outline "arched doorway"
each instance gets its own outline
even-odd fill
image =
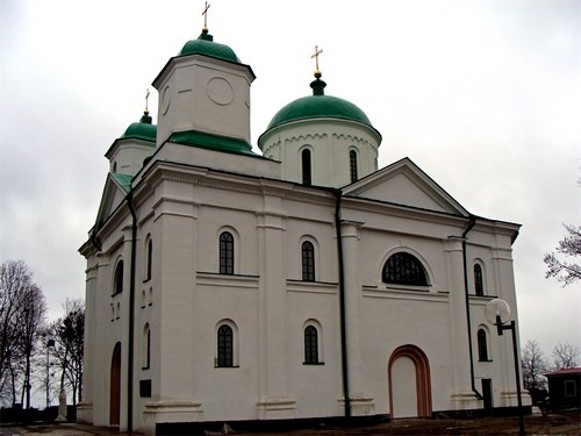
[[[119,426],[120,422],[121,391],[121,343],[117,342],[114,348],[111,364],[110,377],[110,417],[109,424],[112,426]]]
[[[393,352],[388,361],[388,375],[390,414],[391,418],[417,417],[431,417],[432,410],[431,389],[429,362],[424,352],[415,345],[408,344],[399,347]]]

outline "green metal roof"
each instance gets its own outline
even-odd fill
[[[278,111],[272,119],[267,128],[269,130],[280,125],[294,121],[317,118],[334,118],[355,121],[368,125],[372,127],[371,122],[363,111],[354,104],[346,100],[332,96],[324,95],[323,89],[327,84],[318,78],[310,84],[314,91],[314,95],[303,97],[296,100],[288,104]]]
[[[205,133],[193,130],[189,131],[172,133],[168,141],[175,143],[178,143],[193,146],[221,151],[230,153],[234,153],[254,155],[254,154],[251,150],[251,145],[245,141],[240,139]]]
[[[213,42],[213,36],[203,31],[197,39],[191,40],[186,43],[181,50],[178,56],[185,56],[199,54],[235,63],[241,63],[234,51],[229,46]]]
[[[111,173],[111,177],[116,181],[125,192],[129,192],[131,189],[131,183],[133,176],[125,174],[117,173]]]
[[[120,139],[127,139],[132,138],[139,139],[152,142],[156,142],[157,132],[157,126],[152,124],[151,125],[152,118],[146,112],[139,122],[135,122],[131,124],[124,132]]]

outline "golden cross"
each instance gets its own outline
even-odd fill
[[[315,53],[311,56],[311,60],[313,58],[315,58],[316,62],[316,68],[315,72],[318,73],[320,73],[319,66],[319,56],[323,51],[321,48],[320,50],[316,44],[315,49]]]
[[[211,5],[206,1],[205,3],[205,7],[202,13],[202,14],[204,17],[204,25],[203,29],[207,30],[207,18],[208,10]]]
[[[147,88],[146,91],[145,102],[146,100],[145,111],[145,112],[149,112],[148,109],[148,101],[150,93],[149,88]]]

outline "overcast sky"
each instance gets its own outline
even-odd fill
[[[581,347],[581,285],[563,287],[554,279],[544,279],[543,254],[553,249],[565,233],[562,223],[581,224],[581,170],[581,2],[575,1],[307,1],[213,0],[209,12],[208,24],[215,41],[231,45],[243,63],[250,64],[257,77],[252,87],[252,137],[253,145],[277,110],[290,101],[308,94],[315,63],[310,58],[316,44],[324,51],[319,59],[327,94],[346,98],[361,107],[383,136],[379,161],[381,168],[407,155],[473,214],[523,224],[520,235],[513,247],[521,340],[536,339],[547,353],[559,342],[568,342]],[[33,269],[36,282],[45,290],[51,317],[59,317],[65,297],[84,297],[84,260],[77,252],[94,221],[108,168],[104,153],[129,124],[142,116],[146,88],[151,87],[150,110],[157,119],[157,93],[150,84],[168,60],[201,31],[203,0],[112,1],[0,0],[0,93],[0,261],[22,259]]]

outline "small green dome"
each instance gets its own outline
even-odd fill
[[[178,55],[179,56],[185,56],[199,54],[235,63],[241,63],[234,51],[229,46],[213,42],[213,36],[203,31],[201,35],[196,39],[188,41],[183,47]]]
[[[294,121],[317,118],[334,118],[359,122],[372,127],[371,122],[363,111],[354,104],[346,100],[332,96],[324,95],[323,88],[327,85],[323,81],[317,78],[311,85],[314,91],[314,95],[303,97],[296,100],[288,104],[278,111],[269,124],[266,130]]]
[[[135,122],[129,125],[129,126],[121,137],[121,139],[128,139],[130,138],[139,139],[152,142],[156,142],[157,132],[157,126],[152,124],[151,125],[152,119],[146,112],[139,122]]]

